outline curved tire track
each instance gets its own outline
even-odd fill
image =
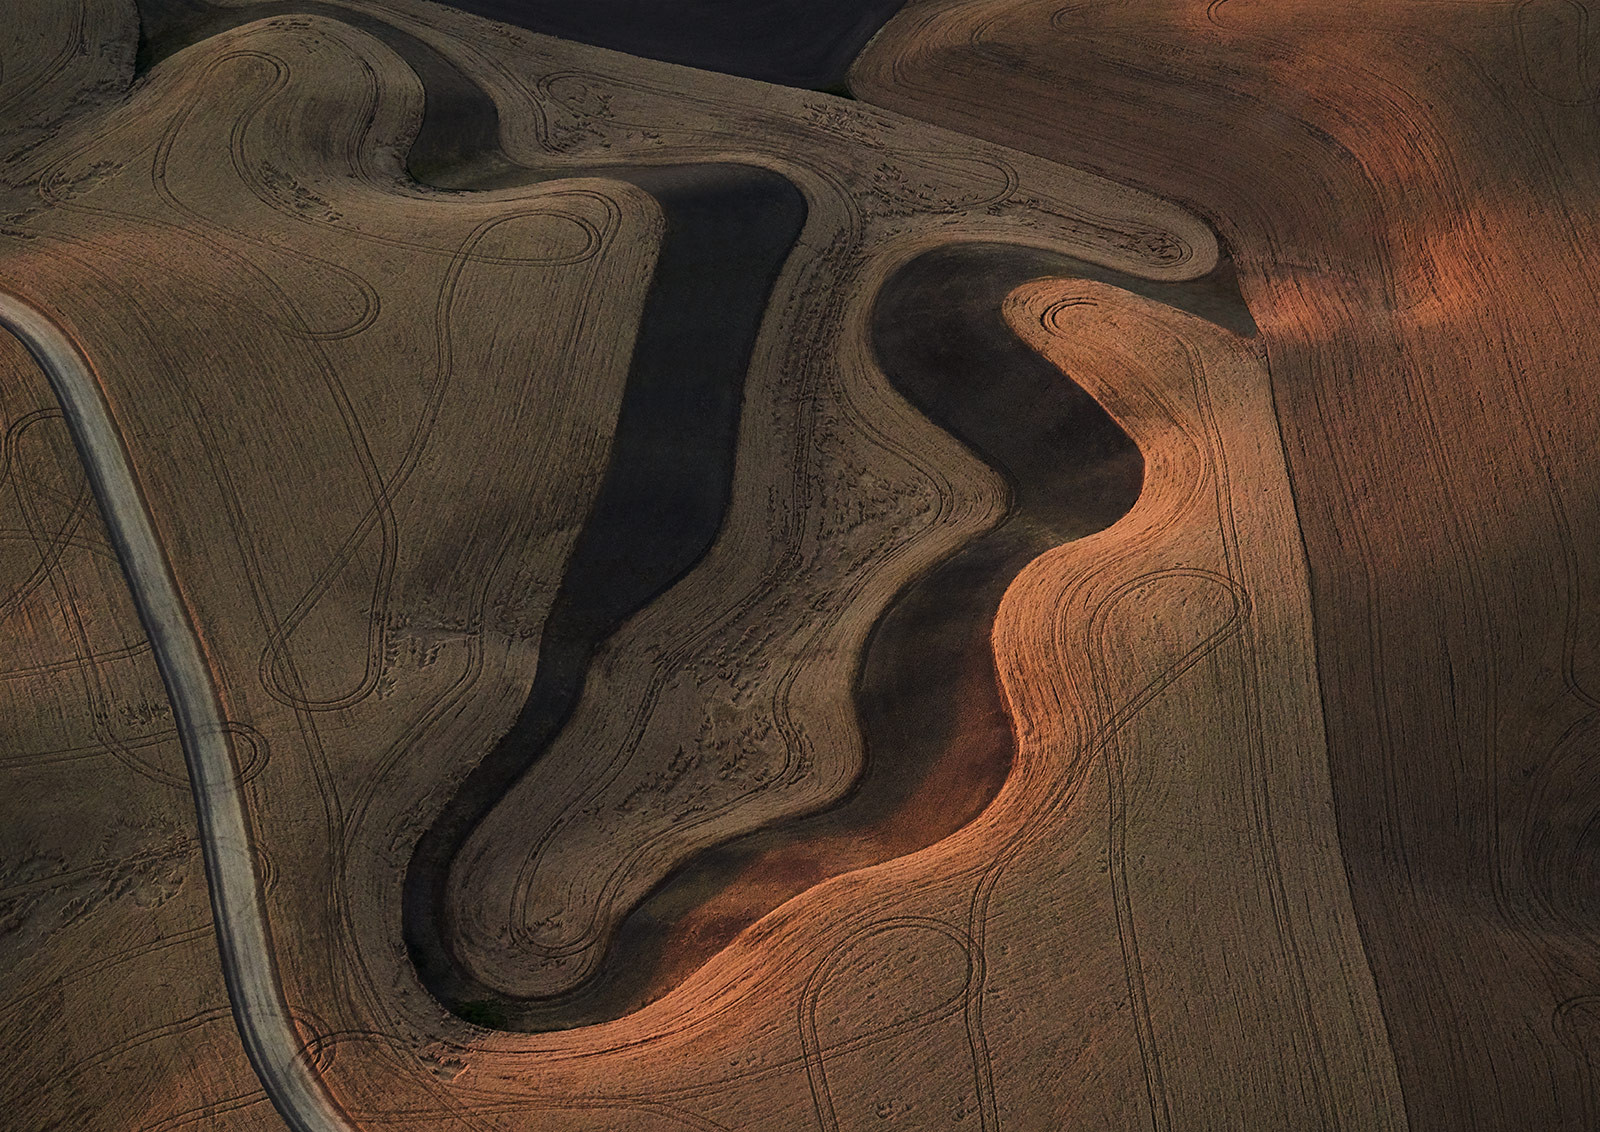
[[[806,212],[804,200],[787,178],[751,167],[711,163],[692,167],[606,168],[605,174],[634,182],[660,202],[667,223],[662,249],[642,317],[606,475],[567,566],[543,630],[540,660],[527,699],[514,725],[460,784],[416,845],[405,881],[403,935],[418,974],[431,994],[458,1014],[497,995],[471,975],[454,950],[448,895],[450,868],[465,841],[564,728],[580,698],[594,655],[618,628],[699,564],[721,528],[730,495],[745,375],[771,288],[801,230]]]
[[[623,918],[595,973],[571,990],[544,998],[513,998],[469,977],[451,987],[418,960],[428,986],[458,1010],[470,1002],[493,1027],[534,1032],[601,1023],[629,1014],[665,994],[762,916],[803,891],[836,876],[916,851],[958,831],[986,808],[1010,771],[1016,740],[996,682],[990,636],[1000,599],[1020,570],[1040,554],[1110,526],[1130,510],[1141,491],[1144,463],[1134,443],[1091,396],[1015,334],[1002,315],[1004,299],[1017,285],[1042,276],[1094,278],[1147,296],[1246,335],[1254,330],[1227,268],[1186,284],[1161,284],[1132,278],[1043,249],[992,243],[962,243],[928,250],[890,276],[875,299],[871,333],[880,365],[896,391],[1008,481],[1009,502],[1000,521],[909,582],[877,619],[855,675],[854,704],[866,751],[864,767],[852,788],[833,804],[714,844],[687,858]],[[614,459],[647,466],[661,455],[621,440]],[[597,572],[577,567],[574,558],[566,585]],[[540,751],[563,723],[551,717]]]
[[[659,996],[762,914],[824,878],[886,858],[831,860],[827,848],[871,832],[890,835],[889,857],[918,849],[964,825],[992,799],[1009,766],[1013,737],[996,689],[987,633],[1000,597],[1018,569],[1044,550],[1110,525],[1138,494],[1137,455],[1094,402],[1018,341],[999,319],[1000,300],[1011,287],[1033,276],[1058,274],[1101,279],[1201,314],[1244,334],[1254,331],[1225,271],[1191,284],[1153,284],[1035,248],[966,245],[931,253],[879,298],[878,345],[889,379],[914,405],[1011,481],[1012,505],[1000,525],[909,585],[879,619],[857,675],[855,696],[869,754],[862,778],[840,803],[705,849],[667,878],[622,922],[599,972],[575,991],[545,1000],[508,999],[474,979],[453,952],[445,895],[450,864],[468,835],[567,722],[597,644],[695,564],[719,525],[727,486],[654,483],[673,466],[661,427],[620,446],[635,455],[614,463],[546,628],[552,644],[516,725],[462,784],[416,848],[405,883],[403,936],[422,983],[447,1008],[482,1025],[535,1031],[566,1028],[620,1016]],[[271,0],[223,10],[201,0],[141,0],[147,14],[141,66],[245,20],[286,12],[326,15],[374,35],[416,71],[428,96],[406,161],[413,179],[445,190],[504,188],[562,176],[601,175],[633,182],[660,201],[679,254],[663,254],[656,283],[635,352],[634,399],[658,399],[674,385],[673,365],[718,354],[712,367],[736,390],[754,324],[725,335],[685,314],[704,294],[682,302],[696,273],[679,261],[706,258],[705,233],[733,201],[772,214],[747,225],[764,236],[797,235],[805,207],[792,183],[772,171],[730,164],[642,168],[619,164],[545,171],[522,167],[498,146],[498,108],[486,92],[430,46],[378,19],[311,0]],[[1059,399],[1028,445],[1005,433],[1008,414],[1038,398]],[[915,359],[919,339],[933,342],[958,309],[974,341],[950,347],[951,357]],[[640,514],[674,518],[680,539],[634,530]],[[719,437],[712,447],[729,447],[737,424],[737,396]],[[974,365],[996,380],[984,390],[962,383]],[[948,683],[919,678],[930,668],[951,673]],[[746,247],[744,271],[766,274]],[[732,472],[726,467],[702,469],[713,482]],[[781,263],[788,241],[768,250]],[[655,544],[641,559],[637,543]]]

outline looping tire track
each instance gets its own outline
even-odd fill
[[[145,568],[160,567],[160,578],[169,592],[151,594],[134,587],[141,617],[155,640],[161,631],[156,624],[166,615],[178,618],[165,626],[167,632],[189,633],[189,646],[195,646],[182,604],[149,521],[149,517],[137,495],[137,487],[112,421],[89,368],[67,338],[57,332],[60,342],[50,342],[49,330],[31,324],[26,310],[17,315],[11,308],[12,302],[0,294],[0,320],[26,343],[49,375],[66,406],[70,395],[62,391],[64,381],[88,382],[75,394],[84,401],[76,407],[78,415],[70,416],[74,435],[88,465],[115,541],[131,580],[137,575],[134,559],[140,551],[154,551],[154,556]],[[344,1119],[331,1100],[322,1094],[313,1074],[303,1061],[303,1048],[286,1064],[264,1068],[260,1058],[267,1056],[255,1045],[245,1016],[251,1006],[241,1006],[235,980],[241,976],[229,966],[228,927],[222,922],[220,906],[218,932],[223,941],[224,967],[247,1050],[274,1100],[293,1128],[339,1127]],[[197,763],[220,752],[226,766],[228,781],[232,780],[232,755],[220,733],[222,725],[218,723],[218,732],[207,733],[208,722],[204,718],[204,705],[195,712],[200,728],[194,728],[195,720],[190,720],[190,727],[184,730],[185,748],[194,782],[197,804],[204,811],[203,778],[208,774],[215,776],[216,766],[199,767]],[[181,714],[179,685],[201,672],[204,683],[186,689],[191,692],[204,691],[214,709],[216,696],[201,662],[195,672],[180,672],[181,664],[159,646],[157,652],[163,675],[173,696],[175,709]],[[105,480],[124,479],[132,495],[133,510],[127,510],[129,500],[119,501],[124,508],[122,528],[112,513],[115,507],[110,501],[116,485],[107,486]],[[207,870],[212,879],[214,895],[220,886],[224,866],[214,862],[213,857],[221,852],[209,836],[205,841]],[[285,1095],[298,1092],[307,1109],[294,1114],[285,1110]],[[114,447],[104,447],[104,438],[86,439],[99,426],[114,442]],[[280,1073],[288,1085],[282,1092],[274,1091],[272,1072]],[[279,998],[276,1004],[289,1031],[293,1034],[293,1023]],[[294,705],[307,711],[327,705],[302,702]],[[242,841],[246,871],[249,872],[248,838]],[[269,945],[259,952],[267,964],[273,963]],[[270,1026],[272,1005],[269,1001],[259,1023],[264,1019]],[[293,633],[293,624],[285,624],[278,640]],[[97,405],[102,419],[92,419]],[[257,929],[265,934],[266,925],[262,922]],[[137,545],[147,536],[148,547]],[[207,814],[201,813],[202,826],[207,822]],[[95,442],[102,445],[98,452],[92,450]],[[199,662],[198,648],[194,648],[194,659]],[[381,484],[379,494],[386,494],[386,487]],[[318,1107],[324,1103],[329,1107],[324,1111]],[[215,790],[216,782],[205,783]]]
[[[837,1052],[819,1041],[817,1019],[819,1002],[833,974],[832,967],[863,940],[893,932],[919,931],[941,937],[958,949],[966,960],[964,980],[956,992],[942,1001],[871,1033],[873,1043],[897,1034],[914,1031],[960,1011],[964,1016],[972,1061],[971,1067],[982,1130],[997,1129],[992,1067],[986,1038],[982,1031],[978,1010],[979,998],[986,979],[986,961],[982,950],[968,933],[937,919],[920,916],[899,916],[869,923],[851,933],[820,960],[802,989],[798,1017],[806,1071],[818,1124],[822,1132],[839,1132],[840,1123],[827,1077],[827,1053]]]

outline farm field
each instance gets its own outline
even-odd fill
[[[16,1129],[657,1130],[1592,1129],[1600,1119],[1600,621],[1595,205],[1600,172],[1589,12],[1578,0],[1048,0],[553,5],[540,0],[17,0],[0,33],[0,411],[0,1108]]]

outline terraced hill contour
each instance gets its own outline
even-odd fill
[[[0,822],[0,1022],[14,1056],[0,1099],[25,1127],[355,1129],[1583,1127],[1591,1120],[1592,958],[1586,506],[1595,406],[1584,378],[1589,130],[1581,5],[1564,2],[1357,8],[1262,0],[1169,4],[910,3],[856,59],[848,98],[703,71],[537,35],[414,0],[26,0],[0,43],[0,507],[6,820]]]

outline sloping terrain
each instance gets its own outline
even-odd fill
[[[1580,4],[1409,4],[916,2],[903,7],[854,61],[848,97],[820,92],[893,4],[846,30],[830,6],[754,5],[723,27],[709,2],[672,27],[526,5],[510,27],[419,0],[27,0],[0,57],[0,715],[0,954],[5,1106],[22,1128],[534,1129],[1585,1128],[1595,1115],[1588,573],[1595,402],[1587,379],[1591,104]]]
[[[920,4],[908,10],[856,65],[851,86],[864,98],[1043,155],[1076,162],[1194,205],[1223,233],[1267,352],[1311,571],[1320,673],[1344,858],[1414,1127],[1579,1128],[1593,1125],[1594,992],[1600,971],[1595,865],[1596,581],[1595,348],[1596,97],[1587,8],[1577,3],[1289,5],[1230,0],[1205,5]]]

